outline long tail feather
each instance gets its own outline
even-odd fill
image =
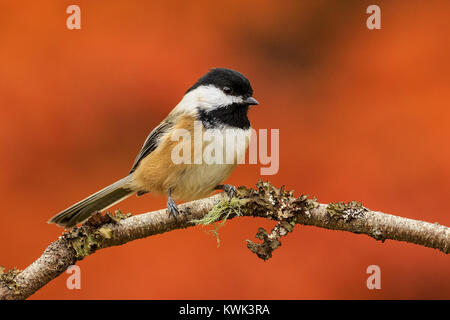
[[[49,220],[48,223],[54,223],[67,228],[70,228],[87,219],[96,212],[106,209],[132,195],[134,191],[126,186],[130,179],[130,175],[124,178],[95,193],[83,200],[75,204],[56,215]]]

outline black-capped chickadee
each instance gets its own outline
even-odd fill
[[[250,105],[258,105],[257,101],[252,97],[253,91],[248,79],[239,72],[223,68],[215,68],[199,79],[185,94],[183,98],[164,120],[150,133],[136,159],[129,174],[124,178],[103,189],[68,208],[50,219],[48,223],[55,223],[66,228],[70,228],[85,220],[98,211],[106,209],[121,201],[135,193],[140,196],[148,192],[159,194],[168,194],[167,208],[172,215],[177,216],[178,210],[174,200],[195,200],[206,196],[219,189],[226,191],[231,197],[235,191],[235,187],[221,183],[230,175],[237,165],[237,158],[242,157],[245,153],[249,143],[251,128],[247,114]],[[213,139],[208,140],[201,137],[201,148],[195,148],[195,136],[198,131],[203,132],[207,131],[225,135],[225,131],[232,131],[233,135],[239,137],[245,137],[245,143],[237,147],[233,162],[225,161],[212,163],[203,160],[202,150],[208,146],[220,151],[224,147],[221,141],[219,146],[217,141]],[[179,142],[179,132],[189,134],[194,139],[188,140],[191,156],[201,161],[174,161],[174,148]]]

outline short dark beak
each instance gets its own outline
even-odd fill
[[[259,103],[255,98],[251,97],[247,98],[244,102],[249,105],[258,105]]]

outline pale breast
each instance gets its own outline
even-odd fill
[[[193,161],[201,159],[201,163],[194,163],[185,167],[184,171],[179,176],[173,194],[175,198],[186,200],[192,200],[201,198],[211,194],[216,186],[223,183],[229,176],[239,163],[244,163],[246,151],[250,142],[251,129],[222,128],[218,129],[205,129],[202,125],[202,148],[194,148],[193,157]]]
[[[176,200],[192,200],[201,198],[211,194],[216,186],[223,183],[239,163],[243,163],[245,159],[245,154],[250,142],[251,129],[224,128],[214,129],[205,129],[201,122],[189,117],[183,117],[174,129],[180,128],[190,133],[191,138],[186,148],[190,150],[189,162],[174,163],[172,149],[179,147],[181,142],[176,139],[171,139],[171,134],[166,135],[155,150],[142,160],[133,175],[133,183],[134,189],[161,194],[167,194],[168,188],[172,189],[172,197]]]

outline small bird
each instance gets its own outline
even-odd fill
[[[136,158],[129,174],[125,177],[68,208],[51,218],[48,222],[67,228],[71,228],[87,219],[95,213],[106,209],[136,193],[138,197],[147,193],[168,195],[167,207],[170,214],[176,217],[180,213],[174,200],[194,200],[207,196],[215,190],[224,190],[231,198],[236,193],[235,187],[227,184],[222,184],[236,167],[239,158],[245,155],[250,140],[251,130],[248,112],[250,106],[259,104],[253,96],[253,89],[248,79],[239,72],[224,68],[214,68],[204,75],[187,91],[182,99],[162,122],[149,134]],[[201,139],[201,149],[195,148],[195,131],[204,133],[208,131],[224,136],[230,132],[237,137],[245,137],[245,143],[237,146],[234,161],[218,161],[211,163],[204,161],[187,161],[181,162],[173,160],[173,150],[180,141],[175,136],[181,133],[190,133],[191,141],[187,140],[194,159],[202,159],[202,150],[208,147],[218,150],[225,147],[221,139]]]

